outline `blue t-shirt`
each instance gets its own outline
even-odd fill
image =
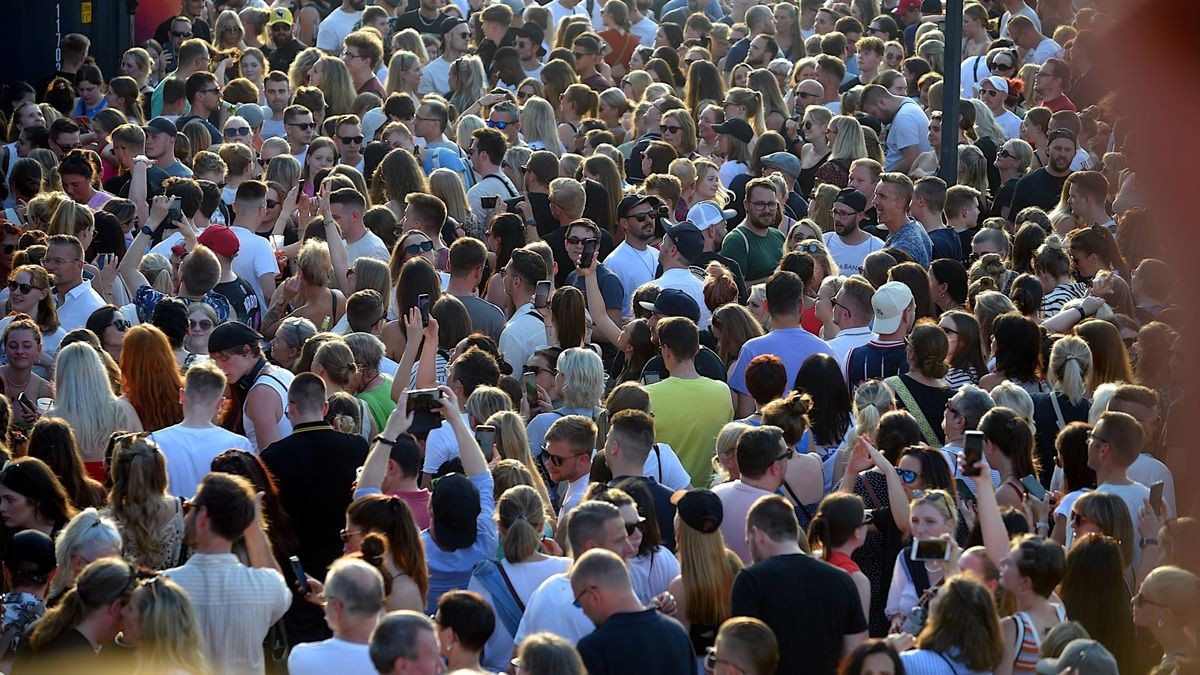
[[[932,260],[941,259],[961,260],[963,258],[961,240],[957,232],[947,226],[927,232],[932,244]]]
[[[602,264],[594,262],[596,266],[596,276],[606,309],[614,309],[620,311],[625,307],[624,299],[625,293],[623,284],[618,276]],[[584,281],[579,275],[577,271],[571,271],[566,278],[567,284],[575,287],[587,298],[587,293]]]
[[[885,247],[891,247],[898,248],[908,253],[913,258],[915,262],[923,267],[928,268],[933,256],[933,242],[922,226],[911,219],[910,221],[885,240]]]
[[[858,384],[869,379],[880,379],[908,372],[909,366],[906,354],[906,345],[903,341],[895,342],[873,341],[853,349],[847,354],[846,367],[846,375],[850,391],[853,392]]]
[[[820,353],[834,355],[833,351],[826,342],[803,328],[776,329],[767,334],[747,341],[740,350],[737,361],[728,381],[730,388],[743,394],[749,395],[746,385],[746,368],[752,359],[763,354],[773,354],[783,361],[787,370],[787,381],[790,389],[803,362],[811,355]]]
[[[135,294],[134,304],[137,311],[139,320],[143,323],[149,323],[152,319],[154,309],[158,303],[168,296],[148,285],[143,285],[138,288]],[[211,290],[202,301],[213,308],[217,315],[218,323],[224,323],[229,319],[230,311],[230,304],[226,296]]]

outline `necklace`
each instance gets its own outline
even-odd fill
[[[7,367],[5,368],[4,377],[7,386],[14,386],[21,390],[23,390],[29,383],[32,377],[32,372],[29,373],[26,379],[23,383],[18,383],[10,379],[11,368]]]
[[[923,563],[925,569],[927,573],[937,573],[943,571],[942,565],[939,563],[933,563],[933,566],[928,562]]]

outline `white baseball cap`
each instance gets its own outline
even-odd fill
[[[886,334],[895,332],[900,326],[903,313],[915,302],[912,293],[908,286],[901,282],[893,281],[884,284],[876,290],[871,302],[874,315],[872,327],[873,331],[878,334]]]
[[[705,200],[696,204],[689,209],[686,219],[694,224],[699,230],[704,231],[719,223],[736,217],[736,211],[724,209],[714,202]]]

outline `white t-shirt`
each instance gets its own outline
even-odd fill
[[[604,261],[604,265],[619,278],[624,291],[624,302],[621,315],[627,318],[632,317],[632,299],[635,291],[642,285],[653,280],[658,263],[657,256],[657,249],[648,246],[641,252],[623,240]]]
[[[652,47],[655,41],[658,28],[658,24],[647,16],[643,15],[643,17],[629,28],[629,32],[639,38],[640,46]]]
[[[826,341],[844,372],[846,357],[852,349],[864,345],[879,337],[868,327],[858,327],[841,330],[834,338]]]
[[[544,6],[551,12],[553,27],[557,29],[563,19],[570,16],[588,16],[586,8],[586,0],[579,0],[574,7],[567,7],[558,0],[554,0]],[[597,5],[603,4],[599,2],[593,3]]]
[[[369,229],[358,241],[351,243],[345,242],[348,258],[348,263],[351,267],[358,258],[366,256],[386,263],[390,261],[390,253],[382,239]]]
[[[593,632],[596,628],[579,607],[574,606],[574,594],[568,575],[564,572],[550,577],[536,590],[526,604],[526,608],[513,643],[518,646],[526,636],[539,632],[548,632],[558,635],[574,645],[583,637]]]
[[[748,173],[749,168],[745,163],[735,160],[729,160],[722,164],[719,170],[719,178],[723,187],[728,189],[734,178],[740,175]]]
[[[1164,483],[1163,490],[1163,504],[1166,510],[1165,518],[1174,518],[1176,514],[1176,502],[1173,476],[1168,467],[1150,454],[1142,453],[1130,466],[1127,470],[1127,476],[1138,483],[1149,487],[1160,481]]]
[[[319,25],[316,40],[316,47],[326,52],[340,55],[345,37],[351,33],[359,25],[363,11],[347,12],[340,7],[329,14]]]
[[[441,425],[431,430],[427,436],[423,472],[433,475],[437,473],[439,467],[445,462],[459,456],[458,447],[454,430],[444,422]],[[470,422],[467,414],[463,413],[462,418],[464,423],[469,426]]]
[[[1061,58],[1063,51],[1061,45],[1049,37],[1044,37],[1042,41],[1032,50],[1028,52],[1023,60],[1023,64],[1035,64],[1040,65],[1050,58]]]
[[[1042,28],[1040,19],[1035,10],[1027,4],[1023,4],[1016,14],[1023,15],[1030,19],[1036,29],[1041,32]],[[1007,25],[1012,16],[1011,12],[1005,11],[1001,18],[1000,25],[1000,38],[1010,38]]]
[[[888,127],[886,138],[886,146],[885,169],[892,172],[901,160],[903,149],[916,145],[921,153],[932,149],[928,137],[929,120],[918,104],[906,98],[901,104]]]
[[[276,120],[268,118],[264,120],[260,135],[263,140],[275,137],[285,137],[286,133],[285,124],[283,120]]]
[[[705,302],[703,292],[703,282],[691,273],[689,269],[673,268],[664,271],[656,282],[661,288],[673,288],[682,290],[693,297],[700,309],[700,321],[697,328],[703,330],[708,328],[711,320],[711,313]]]
[[[232,263],[233,272],[249,284],[259,297],[260,307],[265,308],[269,306],[269,299],[265,295],[259,278],[265,274],[278,275],[279,267],[269,241],[244,227],[235,226],[231,228],[239,240],[239,250]]]
[[[647,604],[656,596],[667,590],[669,583],[680,574],[680,565],[673,553],[664,547],[658,546],[649,554],[636,557],[627,561],[628,566],[634,591],[638,598],[643,604]]]
[[[158,444],[165,458],[168,477],[168,488],[171,494],[184,498],[191,498],[195,493],[199,483],[211,470],[211,462],[216,456],[229,449],[237,449],[253,452],[250,441],[245,437],[217,426],[205,428],[190,428],[177,424],[152,433],[150,438]]]
[[[1006,109],[1004,112],[995,118],[997,123],[1010,139],[1020,138],[1020,131],[1021,119],[1012,112]]]
[[[449,73],[452,62],[448,61],[442,57],[438,57],[422,68],[422,74],[418,89],[420,95],[435,93],[446,95],[450,95]]]
[[[496,196],[501,200],[505,200],[519,196],[520,192],[508,177],[499,172],[480,177],[479,181],[467,191],[468,204],[478,222],[486,222],[492,210],[483,208],[482,201],[483,196]]]
[[[304,643],[294,646],[288,658],[287,668],[290,675],[322,675],[335,672],[341,675],[373,675],[376,671],[369,655],[369,644],[352,643],[335,637],[324,641],[313,643]]]
[[[549,557],[545,559],[519,563],[501,562],[516,593],[523,603],[527,604],[542,583],[554,575],[564,574],[569,570],[571,562],[569,558],[561,557]],[[494,631],[485,646],[482,661],[483,667],[491,672],[505,672],[512,657],[514,643],[513,638],[502,621],[497,617]],[[466,589],[480,594],[489,607],[493,607],[493,598],[487,588],[473,575]]]
[[[856,245],[849,245],[835,232],[831,231],[823,234],[823,240],[830,254],[841,270],[843,275],[861,274],[863,261],[871,253],[885,248],[884,242],[874,235],[868,235],[866,240]]]
[[[1134,557],[1133,565],[1136,570],[1139,563],[1141,553],[1140,540],[1143,535],[1140,531],[1139,519],[1138,515],[1143,504],[1149,498],[1150,492],[1149,487],[1132,480],[1129,484],[1121,485],[1106,483],[1099,485],[1095,491],[1111,494],[1120,497],[1125,503],[1129,511],[1133,527]],[[1151,533],[1152,536],[1158,533]]]
[[[669,444],[659,442],[652,447],[643,468],[643,475],[654,478],[656,482],[673,490],[691,489],[691,477],[683,466],[674,450]],[[660,455],[661,457],[661,470],[660,467]]]
[[[1069,526],[1070,522],[1070,516],[1074,503],[1083,495],[1091,491],[1091,488],[1083,488],[1071,492],[1064,495],[1055,509],[1054,513],[1054,517],[1061,516],[1067,520],[1065,547],[1068,551],[1072,545],[1074,534],[1074,529]]]

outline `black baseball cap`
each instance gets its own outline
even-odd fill
[[[617,211],[617,217],[620,218],[624,217],[634,208],[639,205],[650,201],[650,196],[645,194],[633,193],[624,197],[619,203]]]
[[[545,34],[542,28],[537,24],[533,22],[526,22],[520,27],[515,29],[515,33],[519,36],[529,39],[535,46],[539,55],[544,54],[545,50],[543,43],[545,39]]]
[[[690,263],[694,261],[704,253],[704,235],[695,224],[688,221],[683,221],[665,230],[665,234],[678,249],[682,256]]]
[[[866,210],[867,206],[867,199],[865,195],[856,189],[850,188],[845,188],[840,190],[835,198],[834,203],[839,203],[844,204],[852,208],[856,212],[861,212]]]
[[[56,566],[55,548],[53,540],[47,535],[40,531],[29,529],[17,533],[12,538],[4,554],[3,561],[5,566],[11,573],[38,583],[47,583]]]
[[[228,321],[217,326],[210,335],[208,347],[210,353],[221,352],[236,347],[257,342],[263,340],[263,336],[246,324],[235,321]]]
[[[727,119],[724,123],[718,124],[713,126],[713,130],[720,134],[730,135],[745,143],[750,143],[754,137],[754,132],[750,125],[743,119],[734,117]]]
[[[661,290],[654,303],[644,302],[639,303],[641,307],[656,314],[666,317],[686,317],[696,323],[700,321],[700,309],[696,300],[683,290],[672,288],[667,288]]]
[[[439,547],[451,550],[459,550],[469,548],[475,544],[477,537],[477,527],[476,520],[481,512],[479,491],[464,474],[452,473],[438,479],[433,487],[431,499],[432,520],[431,525],[432,533]]]
[[[693,489],[679,492],[672,496],[672,501],[676,506],[677,512],[681,520],[690,527],[702,533],[709,533],[716,532],[720,527],[723,521],[723,504],[715,493],[706,489]]]

